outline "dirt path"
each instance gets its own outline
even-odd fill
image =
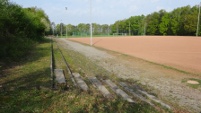
[[[186,85],[188,84],[181,82],[185,79],[192,78],[201,79],[201,77],[182,73],[178,72],[174,70],[167,69],[163,67],[157,65],[151,64],[133,57],[123,55],[118,53],[105,51],[97,49],[93,47],[87,46],[74,42],[64,39],[57,39],[58,42],[62,45],[67,45],[62,47],[67,47],[84,55],[93,61],[93,62],[118,76],[118,77],[126,79],[130,79],[131,78],[137,81],[143,85],[149,87],[152,92],[158,95],[159,98],[176,108],[178,106],[189,111],[190,112],[200,112],[201,110],[201,89],[194,89]]]

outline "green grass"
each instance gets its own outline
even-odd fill
[[[118,97],[116,97],[113,99],[105,99],[98,91],[94,89],[88,81],[87,83],[90,88],[90,92],[82,92],[77,88],[73,86],[69,79],[67,79],[67,84],[70,86],[68,90],[52,90],[51,87],[50,67],[50,42],[46,41],[37,45],[33,52],[25,58],[15,63],[2,65],[1,70],[2,73],[0,77],[0,103],[0,113],[23,112],[25,113],[30,112],[67,112],[103,112],[101,113],[110,112],[123,112],[150,113],[154,113],[158,112],[158,111],[146,104],[140,102],[136,104],[131,104],[125,101]],[[87,80],[85,75],[90,74],[101,75],[110,74],[105,70],[98,66],[87,58],[78,53],[77,52],[65,49],[64,55],[72,68],[74,72],[80,72],[86,82]],[[62,63],[62,59],[55,45],[55,64],[57,68],[65,68],[64,64]],[[68,78],[68,74],[65,74],[67,78]]]
[[[2,73],[3,71],[0,81],[0,85],[2,85],[2,87],[0,90],[0,100],[1,102],[0,107],[0,111],[1,113],[22,112],[32,112],[43,111],[45,107],[48,107],[51,103],[51,98],[54,94],[50,89],[51,87],[50,70],[49,66],[50,62],[49,63],[50,57],[50,45],[48,41],[47,42],[39,44],[34,50],[31,54],[22,59],[18,62],[8,64],[1,69]],[[40,89],[44,89],[45,90],[40,90]]]

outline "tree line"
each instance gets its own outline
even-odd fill
[[[194,6],[192,7],[188,5],[188,6],[177,8],[170,12],[168,12],[164,10],[160,10],[159,12],[155,12],[147,15],[147,16],[142,15],[140,16],[133,16],[127,19],[123,20],[117,21],[113,24],[112,31],[113,32],[124,32],[129,33],[132,35],[172,35],[191,36],[195,36],[196,34],[198,19],[198,14],[199,8],[198,6]],[[200,30],[200,26],[199,24],[199,28]],[[129,30],[130,28],[130,32]]]
[[[86,36],[90,35],[90,24],[81,23],[77,25],[68,24],[66,25],[63,23],[62,23],[55,25],[55,23],[52,23],[52,27],[54,28],[52,28],[55,35],[70,36]],[[111,33],[111,25],[103,24],[103,25],[95,23],[92,23],[93,29],[92,28],[93,34],[94,35],[110,35]]]
[[[36,43],[42,41],[44,37],[44,35],[50,32],[51,26],[50,22],[48,17],[43,10],[35,7],[29,8],[23,8],[20,6],[7,0],[0,0],[0,59],[17,59],[24,56],[26,54],[31,50]]]
[[[197,6],[190,7],[189,5],[187,6],[177,8],[170,12],[164,11],[166,10],[161,10],[157,12],[154,12],[145,16],[146,15],[131,16],[130,18],[116,21],[114,24],[109,25],[105,24],[101,25],[99,24],[93,23],[93,35],[110,35],[115,33],[117,34],[121,34],[123,33],[129,35],[169,35],[190,36],[195,36],[196,34],[198,19],[198,15],[199,7]],[[66,31],[67,29],[67,34],[71,36],[76,35],[80,35],[84,36],[85,35],[89,35],[89,33],[90,25],[88,24],[81,23],[76,26],[70,24],[66,25],[62,23],[61,24],[57,24],[53,29],[56,31],[54,32],[61,35],[66,35]],[[200,35],[200,32],[197,33]],[[200,30],[200,26],[199,24],[199,28]],[[63,29],[62,31],[60,30]]]

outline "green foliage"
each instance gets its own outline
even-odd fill
[[[169,26],[170,22],[169,18],[170,18],[168,13],[165,13],[161,20],[161,24],[160,22],[159,27],[160,32],[162,35],[166,35],[170,33],[168,32],[170,28]]]
[[[7,0],[1,0],[0,3],[0,32],[0,59],[17,59],[27,54],[33,46],[36,41],[40,41],[43,40],[44,34],[50,30],[50,22],[48,18],[43,11],[43,10],[35,8],[30,8],[24,9],[20,6],[16,4],[12,3]]]
[[[112,27],[112,33],[125,33],[129,35],[130,34],[135,35],[139,35],[144,34],[144,22],[143,24],[145,16],[143,15],[139,16],[133,16],[128,19],[116,21],[111,27]]]
[[[127,24],[127,30],[129,33],[129,23],[130,25],[131,34],[135,35],[139,35],[143,34],[143,29],[142,29],[144,24],[142,24],[143,20],[145,16],[143,15],[139,16],[135,16],[131,17],[126,21],[128,21]]]
[[[185,15],[185,19],[186,18],[184,22],[185,23],[184,26],[184,30],[190,34],[186,34],[189,35],[195,35],[195,31],[197,30],[197,18],[198,20],[197,15],[198,12],[197,7],[193,6],[195,7],[191,7],[193,8],[189,9],[190,11],[189,10],[188,14]]]
[[[198,12],[198,7],[196,6],[192,7],[190,6],[187,6],[183,7],[177,8],[170,12],[166,12],[165,10],[160,10],[159,12],[155,12],[146,16],[133,16],[127,19],[121,20],[116,21],[112,26],[112,33],[129,33],[129,25],[130,23],[130,28],[132,36],[133,35],[141,35],[145,34],[150,35],[182,35],[187,36],[185,35],[195,36],[197,28]],[[200,30],[200,25],[199,28]]]
[[[148,15],[146,19],[147,19],[147,26],[148,24],[147,29],[147,33],[145,34],[152,35],[158,35],[159,33],[158,34],[159,31],[160,17],[159,13],[155,12],[150,15]]]
[[[61,35],[62,33],[62,36],[66,36],[66,29],[67,31],[67,35],[70,36],[89,36],[90,34],[90,24],[81,23],[76,26],[70,24],[66,25],[65,25],[62,23],[58,24],[57,24],[54,29],[55,35]],[[93,29],[93,35],[109,35],[111,33],[111,29],[110,25],[105,24],[101,25],[100,24],[92,23]]]

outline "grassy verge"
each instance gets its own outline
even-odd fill
[[[18,62],[14,62],[3,67],[1,69],[2,74],[0,78],[0,86],[1,84],[0,93],[0,102],[1,100],[0,108],[0,112],[2,113],[19,112],[37,112],[42,111],[52,103],[50,98],[55,94],[49,89],[51,88],[50,75],[50,70],[49,66],[50,62],[49,63],[50,57],[50,47],[49,40],[45,42],[40,44],[35,48],[31,54],[22,59]]]
[[[51,90],[50,65],[50,42],[48,41],[38,45],[33,52],[21,61],[10,66],[9,68],[1,67],[0,86],[0,113],[21,112],[134,112],[139,113],[144,112],[150,113],[150,112],[154,113],[158,112],[155,109],[144,103],[130,104],[118,97],[109,100],[104,98],[99,92],[90,86],[90,92],[81,92],[77,88],[73,87],[71,82],[67,81],[71,87],[67,90]],[[64,55],[72,68],[74,72],[80,72],[86,82],[87,80],[84,75],[96,74],[97,75],[104,75],[109,73],[99,67],[84,56],[76,52],[71,50],[65,49]],[[64,68],[61,57],[58,51],[55,46],[55,64],[57,68]],[[88,85],[90,84],[87,82]],[[64,51],[64,49],[61,50]],[[68,76],[68,74],[65,75]]]

